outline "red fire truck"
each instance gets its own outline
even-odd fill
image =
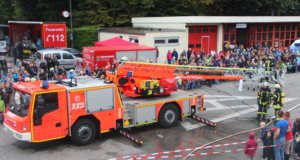
[[[26,58],[27,57],[37,49],[48,48],[59,47],[63,47],[63,48],[67,47],[67,39],[66,34],[67,30],[65,22],[48,22],[28,21],[8,21],[9,27],[9,34],[11,38],[11,43],[13,47],[16,47],[19,43],[22,44],[23,52],[22,50],[23,54],[22,57]]]
[[[74,144],[79,145],[83,145],[91,143],[95,138],[99,134],[112,131],[120,131],[120,133],[129,128],[141,126],[154,123],[158,123],[160,126],[168,128],[173,126],[184,117],[188,116],[195,117],[196,113],[204,111],[203,100],[203,95],[195,94],[185,91],[179,90],[168,96],[158,97],[153,97],[133,99],[128,97],[124,98],[120,93],[116,84],[112,83],[104,83],[104,81],[87,77],[83,78],[78,77],[77,79],[63,80],[58,84],[53,82],[45,83],[40,81],[32,82],[22,82],[13,84],[13,90],[8,108],[4,114],[4,129],[13,135],[17,140],[32,142],[42,142],[67,137],[69,136]],[[136,143],[143,143],[140,140]]]

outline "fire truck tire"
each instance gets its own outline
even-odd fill
[[[174,104],[170,103],[165,105],[164,106],[161,110],[160,109],[158,120],[159,125],[164,128],[168,128],[176,125],[179,119],[179,112],[177,106]]]
[[[97,134],[96,132],[97,132],[95,124],[91,120],[87,119],[79,119],[72,128],[72,132],[71,141],[76,145],[80,145],[78,146],[85,145],[92,143],[94,141]]]

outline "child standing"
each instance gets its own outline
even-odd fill
[[[263,144],[263,146],[266,146],[266,135],[268,127],[267,129],[266,124],[265,122],[261,122],[260,125],[261,131],[260,138]],[[265,157],[265,149],[263,149],[263,157]]]
[[[257,149],[257,141],[255,139],[255,134],[254,132],[250,132],[249,135],[249,139],[248,139],[244,148],[244,153],[252,160],[253,160],[254,157]]]
[[[266,132],[265,138],[265,142],[264,146],[272,146],[273,144],[274,136],[274,132],[270,129],[269,128]],[[275,158],[274,147],[266,147],[268,148],[264,148],[264,152],[263,159],[267,158],[267,160],[275,160]]]

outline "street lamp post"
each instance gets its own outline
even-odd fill
[[[70,37],[71,43],[71,47],[72,49],[74,45],[73,40],[73,29],[72,14],[72,5],[71,0],[69,0],[70,14],[70,30],[71,28]]]

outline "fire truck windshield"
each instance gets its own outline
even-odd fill
[[[30,102],[30,98],[31,98],[30,94],[17,90],[14,90],[12,94],[10,99],[9,110],[19,116],[24,117],[28,114],[29,106]]]

